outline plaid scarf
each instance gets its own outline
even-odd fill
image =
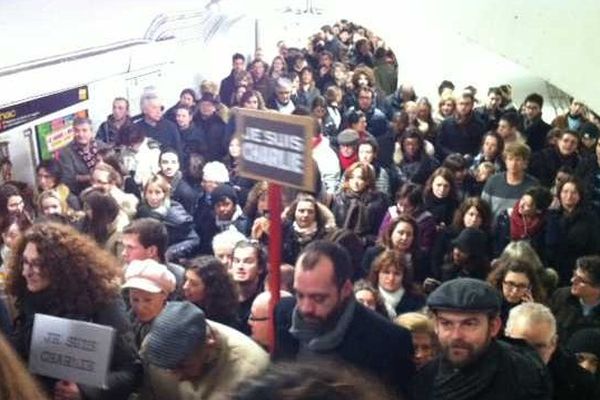
[[[96,141],[92,141],[89,146],[86,148],[73,141],[73,148],[76,152],[81,158],[87,166],[88,170],[92,171],[96,165],[99,161],[97,155],[98,149]]]

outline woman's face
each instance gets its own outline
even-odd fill
[[[148,205],[152,208],[157,208],[163,205],[164,201],[166,197],[166,194],[162,188],[156,183],[149,183],[144,193],[144,196]]]
[[[376,310],[376,304],[377,306],[376,298],[373,292],[369,290],[363,289],[356,292],[355,293],[355,297],[358,302],[364,306],[374,311]]]
[[[135,316],[140,322],[147,323],[153,321],[160,313],[163,309],[166,303],[166,295],[163,293],[151,293],[143,290],[132,288],[129,291],[129,297],[131,308]]]
[[[19,214],[23,212],[24,208],[24,202],[23,198],[19,195],[13,195],[8,198],[7,205],[7,211],[11,214]]]
[[[454,102],[450,101],[444,101],[440,107],[440,112],[442,116],[447,117],[451,116],[454,112],[455,106]]]
[[[279,58],[275,58],[273,61],[272,65],[274,73],[275,72],[282,72],[284,67],[283,61]]]
[[[414,238],[414,230],[411,224],[403,221],[397,224],[392,232],[391,239],[394,248],[403,252],[408,252],[413,244]]]
[[[41,190],[49,190],[55,188],[57,184],[57,182],[54,176],[49,173],[46,169],[42,168],[40,168],[37,173],[37,177],[38,185]]]
[[[446,198],[450,192],[450,183],[446,179],[441,176],[436,176],[432,182],[432,192],[434,196],[440,199]]]
[[[14,248],[15,245],[21,233],[19,227],[15,222],[8,227],[6,231],[2,233],[2,240],[5,245],[10,249]]]
[[[302,72],[301,77],[302,84],[308,84],[312,83],[313,79],[313,75],[311,71],[307,70],[306,70]]]
[[[388,266],[381,269],[378,274],[378,284],[380,288],[388,292],[394,292],[401,288],[402,286],[403,273],[399,269],[392,266]]]
[[[296,208],[294,217],[296,222],[300,228],[307,228],[314,224],[316,220],[316,215],[315,204],[309,201],[299,201]]]
[[[247,87],[245,86],[239,86],[236,88],[235,97],[236,101],[238,102],[240,101],[242,96],[246,93],[247,89]]]
[[[524,296],[530,293],[530,287],[531,283],[529,279],[525,273],[508,271],[505,276],[502,285],[502,289],[503,295],[507,302],[511,304],[517,304],[522,302]]]
[[[427,333],[419,332],[413,332],[412,337],[414,352],[414,360],[417,370],[421,368],[435,357],[435,347],[433,341],[432,335]]]
[[[369,85],[369,80],[367,76],[367,75],[360,73],[357,79],[358,86],[361,87],[368,87]]]
[[[327,113],[326,107],[318,106],[314,108],[312,112],[314,117],[320,120],[322,120],[325,116]]]
[[[526,194],[521,197],[521,198],[519,202],[519,206],[518,211],[522,216],[534,216],[536,213],[536,208],[535,203],[533,199],[530,195]]]
[[[23,263],[22,268],[22,275],[25,279],[27,288],[29,292],[34,293],[41,292],[50,286],[50,279],[44,267],[40,263],[40,256],[37,250],[37,247],[34,243],[30,242],[24,248],[22,260]]]
[[[188,270],[185,274],[185,281],[183,287],[184,295],[187,300],[197,305],[202,305],[204,300],[205,294],[205,286],[203,281],[193,270]]]
[[[482,148],[482,150],[483,154],[486,159],[492,159],[496,157],[498,153],[498,142],[496,138],[492,136],[487,136],[484,141]]]
[[[229,148],[229,152],[230,156],[234,158],[234,159],[240,157],[241,153],[241,144],[239,139],[238,138],[234,138],[230,141]]]
[[[580,201],[580,195],[574,183],[570,183],[563,184],[560,194],[560,202],[563,208],[569,211],[571,211],[577,207]]]
[[[417,118],[424,121],[428,120],[430,118],[431,110],[428,104],[424,103],[419,103],[417,106]]]
[[[254,110],[258,109],[258,98],[255,96],[251,96],[244,102],[243,107],[243,108],[250,109],[254,109]]]
[[[355,193],[359,193],[363,192],[366,187],[367,183],[363,174],[362,170],[359,168],[355,168],[351,173],[348,181],[348,185],[350,190]]]
[[[364,143],[360,145],[359,144],[358,155],[358,160],[363,163],[366,164],[372,164],[375,158],[375,153],[372,145],[368,143]]]
[[[269,209],[268,197],[267,192],[263,192],[258,198],[257,207],[258,212],[262,215],[263,214]]]
[[[475,228],[479,229],[482,224],[482,217],[479,211],[475,206],[471,206],[463,216],[463,223],[466,228]]]
[[[420,149],[419,142],[420,141],[416,138],[406,138],[403,143],[404,153],[410,158],[414,158],[418,153]]]
[[[44,216],[55,215],[62,215],[62,206],[60,200],[54,197],[45,197],[41,203],[41,211]]]

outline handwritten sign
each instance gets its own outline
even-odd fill
[[[240,175],[260,180],[266,180],[280,184],[310,191],[314,191],[314,166],[311,156],[311,140],[314,134],[315,124],[313,118],[305,116],[295,116],[285,115],[274,112],[241,109],[236,111],[236,134],[241,140],[241,146]]]
[[[65,319],[36,313],[34,322],[29,360],[29,370],[33,373],[54,378],[102,388],[106,387],[106,378],[108,373],[112,352],[114,336],[114,328],[87,322]]]

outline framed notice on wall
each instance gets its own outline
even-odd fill
[[[40,159],[45,160],[53,158],[57,151],[69,144],[73,139],[73,120],[77,117],[87,118],[88,114],[88,110],[83,110],[78,112],[71,114],[40,124],[36,126],[36,137],[39,155]]]
[[[309,191],[314,191],[314,163],[311,156],[311,140],[314,136],[315,124],[313,117],[284,115],[275,112],[240,109],[236,111],[236,135],[241,139],[241,146],[240,175],[259,180],[266,180],[287,186]]]

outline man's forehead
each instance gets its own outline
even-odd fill
[[[450,321],[455,322],[461,322],[469,320],[486,318],[488,316],[484,312],[476,311],[472,312],[453,310],[440,310],[435,313],[436,318]]]

